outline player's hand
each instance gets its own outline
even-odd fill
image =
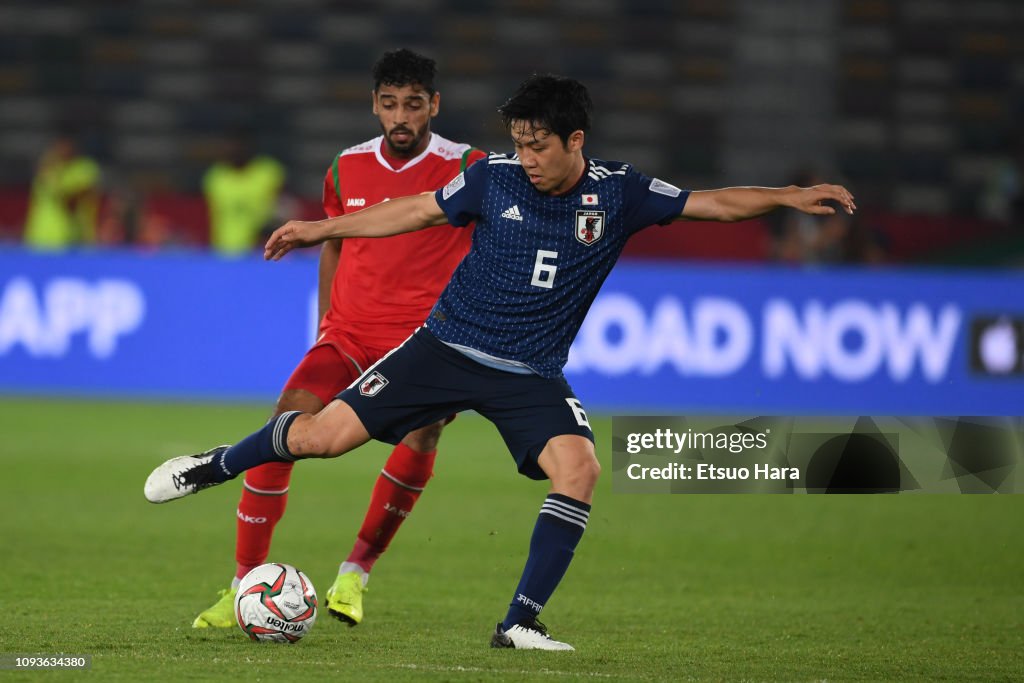
[[[840,185],[823,184],[805,188],[795,188],[790,195],[789,206],[806,213],[817,215],[832,215],[836,213],[836,209],[828,203],[833,202],[841,206],[846,213],[852,215],[857,208],[852,195],[846,188]]]
[[[264,254],[265,260],[279,260],[286,254],[295,248],[311,246],[320,242],[318,222],[300,221],[292,221],[288,222],[274,231],[265,245]]]

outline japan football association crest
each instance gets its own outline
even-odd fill
[[[359,384],[359,391],[362,396],[372,397],[376,395],[389,383],[387,379],[377,371],[374,371]]]
[[[605,230],[605,212],[597,210],[576,210],[575,236],[578,241],[587,246],[594,244],[603,237]]]

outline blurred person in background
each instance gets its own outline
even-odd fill
[[[68,130],[60,134],[40,158],[32,186],[24,234],[25,245],[42,250],[61,250],[78,245],[92,243],[95,239],[100,197],[101,170],[98,162],[80,152],[77,136]]]
[[[473,231],[440,225],[429,230],[382,240],[351,239],[326,241],[321,249],[319,273],[320,335],[287,381],[275,407],[274,417],[293,411],[317,412],[422,323],[455,268],[469,249]],[[431,121],[439,113],[440,93],[435,89],[436,63],[431,59],[404,49],[385,53],[373,68],[372,109],[384,134],[341,151],[330,165],[323,185],[323,207],[328,218],[353,213],[388,199],[438,189],[485,154],[467,145],[453,142],[431,132]],[[362,595],[374,565],[409,514],[431,476],[441,431],[446,419],[405,434],[388,458],[373,490],[370,504],[354,545],[326,594],[328,613],[354,627],[363,620]],[[233,602],[241,577],[267,559],[274,528],[285,512],[293,463],[268,463],[247,472],[236,516],[236,573],[218,601],[195,619],[193,627],[234,627]]]
[[[979,201],[979,211],[983,217],[1016,227],[1024,226],[1024,135],[1015,130],[1005,146],[1005,153],[997,159],[987,176]]]
[[[847,265],[866,265],[870,266],[881,265],[888,261],[888,255],[887,251],[888,241],[884,233],[863,214],[858,213],[852,216],[845,216],[848,220],[840,247],[840,263]]]
[[[844,262],[850,255],[846,244],[850,225],[850,216],[839,212],[827,216],[811,215],[792,209],[784,209],[768,216],[767,220],[772,236],[772,254],[775,261],[791,264],[836,264]],[[810,187],[824,182],[820,174],[813,169],[806,169],[798,172],[791,178],[789,184],[798,187]]]
[[[166,215],[146,201],[145,194],[128,186],[121,186],[110,190],[102,209],[97,233],[98,243],[108,246],[121,246],[133,248],[142,252],[153,252],[183,244],[181,237],[183,230]]]
[[[254,154],[251,133],[237,130],[229,139],[224,160],[216,162],[205,174],[202,181],[202,189],[209,208],[210,246],[217,253],[227,256],[235,256],[249,253],[259,244],[262,231],[274,221],[277,205],[286,177],[285,168],[271,156]]]
[[[131,190],[117,185],[108,192],[100,210],[96,233],[96,240],[98,244],[114,247],[130,245],[135,242],[139,220],[138,215],[138,201]]]

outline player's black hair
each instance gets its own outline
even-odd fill
[[[432,96],[435,92],[434,79],[436,75],[436,61],[404,48],[386,52],[375,64],[372,71],[374,82],[374,91],[379,90],[381,85],[387,85],[399,87],[413,85],[419,85]]]
[[[560,138],[564,145],[575,130],[587,132],[590,128],[593,104],[586,87],[581,83],[571,78],[550,74],[534,74],[520,84],[517,90],[498,110],[502,116],[505,127],[509,129],[513,120],[529,121],[534,127],[549,130]]]

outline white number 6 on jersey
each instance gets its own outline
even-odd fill
[[[557,268],[555,265],[545,262],[545,259],[554,259],[558,257],[558,252],[543,250],[538,250],[531,285],[548,289],[552,288]]]

